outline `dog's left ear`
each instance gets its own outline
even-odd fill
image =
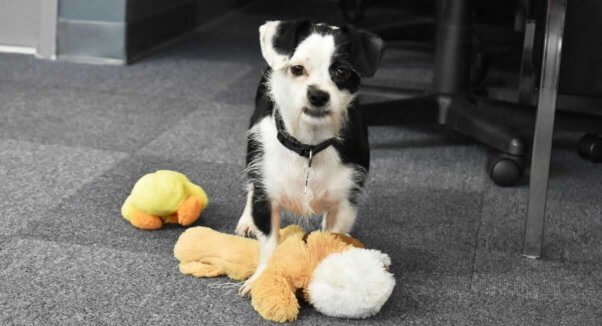
[[[351,63],[358,74],[362,77],[373,77],[381,61],[384,50],[384,41],[376,35],[362,30],[359,30],[350,25],[346,25],[343,27],[343,31],[347,34],[350,40],[350,55]]]
[[[259,28],[261,52],[268,65],[274,70],[278,70],[283,68],[294,53],[297,46],[309,33],[311,26],[311,22],[307,20],[299,20],[295,21],[268,21]]]

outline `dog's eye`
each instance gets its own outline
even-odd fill
[[[300,76],[304,74],[305,72],[305,70],[303,66],[299,65],[295,65],[290,68],[291,69],[291,73],[296,76]]]
[[[336,81],[341,82],[345,81],[351,77],[351,71],[347,69],[339,67],[339,68],[336,69],[335,76]]]

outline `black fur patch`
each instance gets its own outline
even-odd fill
[[[349,63],[344,56],[337,56],[335,55],[333,64],[329,67],[329,71],[331,78],[337,87],[337,88],[341,90],[345,90],[352,94],[356,93],[358,91],[360,84],[360,78],[354,71],[351,67]],[[351,76],[345,81],[339,82],[335,77],[336,72],[338,68],[342,68],[351,70],[352,72]]]
[[[258,170],[252,168],[247,170],[247,178],[254,188],[251,211],[254,223],[260,232],[267,235],[271,232],[271,204],[264,190],[260,173]],[[255,110],[251,118],[250,127],[261,121],[264,117],[272,114],[273,108],[273,104],[267,93],[268,91],[266,84],[267,80],[266,76],[270,71],[269,67],[264,73],[262,77],[256,94],[255,105]],[[251,137],[248,137],[246,161],[247,168],[253,162],[262,160],[264,154],[259,142]]]
[[[358,196],[365,182],[370,165],[370,156],[368,138],[368,129],[362,118],[361,113],[354,105],[348,109],[348,120],[341,136],[342,142],[336,142],[334,146],[342,160],[343,164],[351,164],[354,168],[357,176],[356,187],[351,190],[349,201],[354,204],[357,204]]]
[[[340,30],[346,35],[348,47],[346,51],[351,64],[356,72],[362,77],[372,77],[375,73],[381,61],[384,50],[384,42],[376,35],[357,29],[350,25],[346,25]]]
[[[296,21],[282,21],[278,26],[277,32],[273,39],[273,46],[276,52],[290,56],[294,54],[296,48],[306,37],[310,35],[312,25],[310,21],[306,20],[298,20]]]
[[[257,229],[265,235],[269,235],[271,231],[271,204],[263,188],[256,183],[255,186],[252,198],[252,213],[253,221]]]

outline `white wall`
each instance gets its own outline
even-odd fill
[[[35,54],[38,58],[54,59],[56,54],[56,36],[58,8],[58,0],[0,0],[0,52],[17,52]]]
[[[43,0],[0,0],[0,44],[5,45],[37,48],[38,40],[40,29],[41,5]]]

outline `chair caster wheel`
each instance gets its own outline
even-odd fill
[[[586,134],[579,140],[578,147],[578,152],[581,157],[585,159],[588,159],[595,163],[602,163],[602,134]]]
[[[506,187],[516,185],[523,175],[525,168],[525,156],[518,156],[502,153],[496,155],[489,160],[487,172],[492,181],[499,186]]]

